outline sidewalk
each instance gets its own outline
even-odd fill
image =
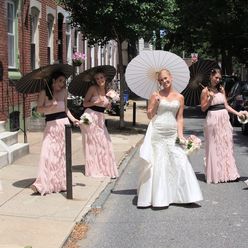
[[[73,131],[72,136],[72,157],[73,191],[73,199],[69,201],[66,197],[66,193],[50,194],[45,196],[33,195],[29,187],[36,177],[40,148],[43,134],[40,132],[28,132],[27,136],[30,147],[30,153],[12,164],[0,169],[0,180],[3,190],[0,194],[0,248],[23,248],[27,246],[34,248],[59,248],[62,246],[74,227],[91,208],[91,206],[111,180],[107,178],[98,179],[85,177],[82,172],[84,162],[81,136],[78,131]],[[145,111],[146,101],[135,101],[137,106],[136,117],[136,125],[132,126],[133,116],[133,104],[130,100],[125,115],[125,129],[119,130],[119,117],[106,115],[109,130],[113,144],[115,155],[119,165],[126,158],[133,147],[143,138],[148,122]],[[23,134],[20,133],[19,139],[23,141]]]

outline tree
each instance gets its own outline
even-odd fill
[[[124,127],[124,107],[123,94],[125,81],[124,76],[124,70],[122,56],[122,45],[123,41],[134,41],[141,37],[145,38],[149,40],[153,37],[153,30],[168,29],[173,28],[173,13],[176,9],[175,0],[158,0],[153,2],[144,0],[100,0],[96,1],[88,0],[59,0],[60,3],[64,5],[67,10],[71,12],[71,20],[73,24],[78,26],[91,44],[99,43],[104,44],[110,40],[116,40],[118,45],[119,64],[120,76],[120,96],[121,100],[120,123],[120,127]]]
[[[232,74],[232,65],[233,57],[237,58],[239,62],[248,64],[248,48],[247,44],[248,40],[248,19],[247,0],[212,0],[208,1],[200,0],[196,1],[192,0],[177,0],[178,10],[176,14],[180,24],[176,30],[167,36],[169,46],[174,49],[178,49],[178,44],[182,44],[183,48],[190,53],[196,51],[204,57],[214,57],[216,60],[221,59],[223,73]]]

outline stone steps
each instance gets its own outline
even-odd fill
[[[0,168],[1,168],[9,164],[8,161],[8,152],[0,152]]]
[[[0,133],[0,168],[12,163],[16,160],[20,158],[29,153],[29,144],[27,143],[19,143],[18,140],[18,131],[15,132],[3,131],[1,132]]]

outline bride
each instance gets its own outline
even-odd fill
[[[203,199],[199,185],[193,170],[185,152],[176,142],[177,137],[184,140],[183,133],[183,119],[184,99],[182,95],[172,89],[172,75],[168,70],[164,69],[158,73],[158,81],[162,89],[158,92],[153,93],[150,99],[148,107],[147,116],[151,120],[148,127],[145,138],[140,150],[140,157],[145,160],[139,182],[138,190],[138,198],[137,207],[146,207],[150,206],[157,207],[166,207],[173,203],[191,203],[199,201]]]

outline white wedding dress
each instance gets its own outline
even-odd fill
[[[172,203],[190,203],[199,201],[203,199],[199,185],[191,165],[185,152],[179,145],[175,143],[177,135],[177,128],[176,115],[180,105],[178,100],[169,101],[165,99],[161,99],[156,116],[150,121],[143,144],[140,149],[140,157],[144,160],[143,169],[140,178],[138,188],[138,198],[137,207],[146,207],[150,206],[157,207],[165,207]]]

